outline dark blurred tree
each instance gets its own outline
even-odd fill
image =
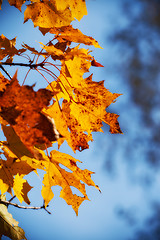
[[[152,206],[153,212],[151,216],[145,221],[144,225],[144,229],[140,230],[138,230],[135,236],[130,240],[159,240],[160,238],[160,203],[156,202],[154,202]]]
[[[135,116],[127,121],[132,121],[134,126],[135,118],[139,119],[135,131],[131,131],[132,123],[130,122],[124,125],[124,132],[127,125],[130,125],[124,145],[125,153],[125,159],[130,163],[136,161],[140,162],[143,160],[156,170],[159,165],[160,168],[160,90],[160,46],[159,42],[160,38],[160,1],[156,0],[136,0],[132,1],[123,0],[119,6],[119,12],[123,19],[123,24],[116,24],[111,33],[107,38],[110,44],[113,44],[114,54],[114,60],[115,58],[115,53],[117,61],[113,60],[114,72],[118,73],[119,77],[123,79],[123,83],[129,88],[130,98],[130,103],[128,102],[124,111],[127,111],[128,115],[133,113],[132,108],[137,108],[139,112],[139,116]],[[113,160],[108,156],[107,165],[110,170]],[[141,148],[141,156],[135,153]],[[110,155],[115,154],[114,148]],[[117,142],[121,141],[119,137]]]
[[[114,15],[115,21],[111,34],[107,37],[107,41],[111,46],[113,57],[109,56],[108,62],[112,67],[112,74],[117,74],[121,80],[123,85],[127,87],[129,94],[129,101],[126,101],[123,105],[123,111],[128,117],[122,127],[124,135],[115,139],[113,135],[113,141],[105,147],[110,149],[109,154],[107,148],[106,165],[109,172],[114,171],[116,166],[115,162],[121,158],[123,158],[127,164],[129,170],[129,176],[132,176],[132,182],[145,183],[145,186],[152,186],[155,176],[160,173],[160,0],[123,0],[118,3],[118,9],[119,15],[122,20],[121,25]],[[147,219],[143,230],[139,230],[133,239],[140,240],[160,240],[160,205],[155,203],[153,213],[151,217]],[[122,208],[118,213],[121,216],[127,220],[126,210]],[[151,202],[155,200],[150,197]],[[117,151],[121,156],[117,156]],[[132,173],[136,171],[136,175]]]

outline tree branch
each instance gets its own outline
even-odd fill
[[[3,204],[7,206],[8,207],[10,205],[18,208],[25,209],[29,209],[36,210],[43,209],[49,214],[50,214],[52,213],[48,211],[45,207],[45,205],[38,207],[31,206],[27,207],[28,206],[22,206],[15,203],[9,202],[11,201],[6,201],[0,200],[0,204]]]
[[[12,66],[21,66],[28,67],[32,69],[34,69],[38,67],[38,66],[42,67],[46,64],[43,62],[42,62],[38,64],[28,63],[29,64],[25,63],[12,63],[4,62],[0,62],[0,67],[3,68],[2,64],[3,65]]]

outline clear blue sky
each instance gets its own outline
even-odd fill
[[[127,170],[122,158],[120,147],[115,154],[118,162],[117,169],[117,178],[109,178],[104,168],[106,149],[108,150],[109,141],[112,137],[112,142],[117,141],[116,139],[121,139],[122,147],[127,135],[129,131],[134,131],[138,122],[138,116],[135,125],[131,120],[136,113],[138,115],[136,108],[130,112],[130,117],[124,108],[126,103],[130,98],[128,89],[121,79],[113,77],[112,72],[112,67],[106,56],[110,54],[110,47],[106,43],[106,37],[107,33],[114,25],[117,21],[121,24],[125,24],[125,20],[119,15],[118,4],[119,1],[87,0],[88,16],[85,16],[80,23],[75,23],[75,26],[82,30],[82,32],[95,38],[104,49],[95,49],[93,53],[94,57],[106,67],[103,69],[99,68],[94,69],[95,81],[106,80],[105,85],[111,91],[125,94],[119,98],[113,107],[120,116],[120,122],[125,135],[116,135],[112,136],[105,130],[106,137],[101,134],[94,134],[95,141],[90,144],[90,149],[75,155],[64,145],[61,149],[61,151],[71,154],[83,162],[83,168],[87,168],[95,172],[93,179],[103,192],[101,194],[93,188],[88,187],[87,192],[91,201],[85,201],[81,206],[79,210],[79,216],[77,217],[70,206],[66,205],[63,199],[59,198],[60,189],[55,186],[55,198],[51,201],[49,210],[53,213],[50,215],[43,211],[33,211],[16,209],[11,206],[9,209],[15,219],[19,221],[26,234],[27,239],[32,240],[52,239],[57,240],[98,240],[126,240],[133,234],[134,228],[119,219],[115,213],[117,206],[123,206],[134,211],[136,208],[138,219],[137,224],[141,225],[141,221],[148,213],[148,197],[139,185],[134,185],[128,181]],[[37,46],[40,41],[46,42],[43,38],[42,34],[36,29],[34,29],[31,20],[23,25],[23,15],[19,14],[18,10],[14,8],[8,8],[7,1],[4,1],[0,15],[0,34],[4,34],[8,39],[17,36],[17,43],[25,42],[31,46]],[[36,188],[30,192],[29,196],[31,200],[31,205],[42,205],[42,199],[40,199],[41,181],[36,175],[32,174],[30,184],[33,185],[32,180],[35,184]],[[156,185],[150,193],[156,195]],[[19,74],[19,79],[25,75],[22,70]],[[33,75],[33,79],[31,81],[35,82],[37,75]],[[12,75],[15,70],[9,70]],[[126,122],[131,124],[125,126]],[[112,55],[111,58],[117,57]],[[47,34],[46,39],[49,39]],[[140,153],[136,152],[137,156]]]

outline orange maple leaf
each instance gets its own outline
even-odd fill
[[[25,0],[8,0],[8,1],[11,6],[15,6],[18,10],[19,9],[20,12],[21,10],[22,5],[27,1]]]
[[[61,27],[58,32],[57,29],[53,28],[50,29],[50,33],[51,33],[55,34],[55,38],[60,42],[67,42],[65,41],[72,43],[70,42],[82,43],[86,45],[93,45],[95,47],[101,48],[97,41],[93,38],[83,34],[79,29],[74,29],[70,24],[69,26]]]

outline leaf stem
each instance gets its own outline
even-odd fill
[[[70,87],[73,88],[73,87],[70,83],[67,78],[59,68],[54,64],[49,62],[45,62],[45,64],[48,63],[46,64],[51,65],[57,69],[60,73],[61,74],[62,74],[65,79]]]
[[[31,69],[29,69],[23,81],[22,86],[23,86],[28,75]]]

